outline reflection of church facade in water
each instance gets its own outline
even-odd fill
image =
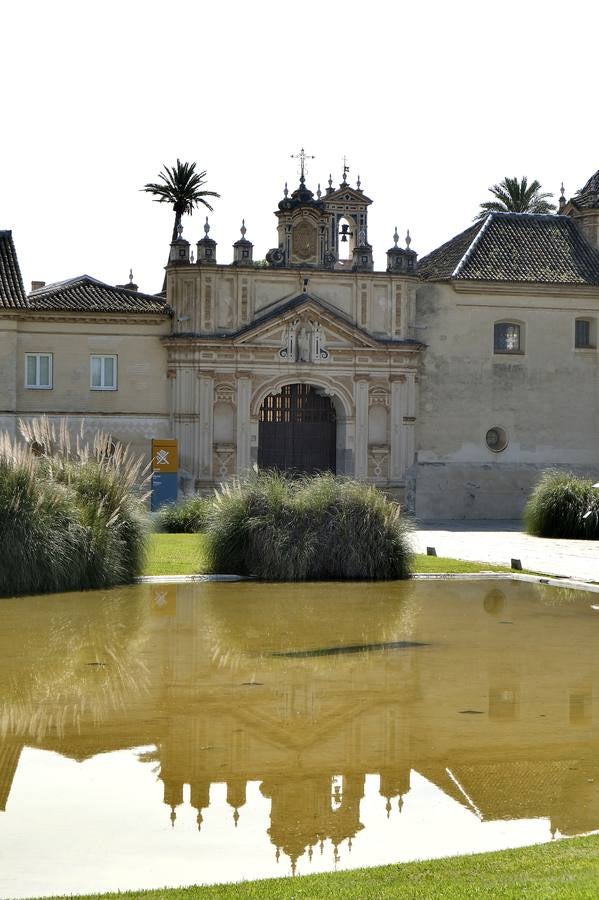
[[[226,783],[231,829],[244,814],[247,783],[259,781],[261,793],[271,801],[269,837],[277,852],[306,861],[328,840],[340,854],[363,829],[360,812],[367,775],[380,774],[380,809],[392,817],[400,816],[414,770],[482,821],[546,818],[552,830],[571,835],[599,829],[599,739],[597,733],[597,667],[585,617],[566,619],[567,604],[548,588],[539,588],[539,616],[545,620],[544,641],[530,648],[527,628],[518,627],[519,585],[489,586],[477,604],[466,602],[473,585],[427,585],[427,605],[421,605],[417,585],[403,585],[402,599],[359,606],[348,593],[353,622],[337,622],[338,646],[355,645],[359,637],[372,649],[362,654],[335,653],[335,647],[301,658],[294,652],[301,623],[277,630],[275,605],[254,585],[241,622],[232,611],[235,585],[186,585],[146,589],[136,622],[130,624],[131,644],[121,643],[117,665],[94,669],[88,658],[106,658],[123,626],[117,610],[102,623],[91,621],[92,645],[80,649],[72,688],[56,689],[62,678],[58,672],[42,684],[36,676],[50,617],[31,638],[32,654],[10,688],[2,684],[0,759],[0,809],[10,811],[10,790],[23,746],[39,747],[82,761],[98,753],[141,746],[156,746],[143,760],[160,766],[166,812],[175,827],[187,784],[199,826],[210,804],[211,785]],[[429,642],[434,625],[449,597],[453,611],[442,641]],[[336,632],[337,606],[321,596],[314,601],[331,634]],[[399,636],[420,645],[408,650],[376,650]],[[318,647],[316,630],[301,633],[301,646]],[[56,619],[64,636],[67,617],[63,609]],[[15,618],[19,612],[27,597],[14,602]],[[223,589],[230,592],[230,603],[223,603]]]
[[[106,430],[148,457],[150,438],[178,438],[180,451],[180,485],[185,491],[206,490],[255,464],[309,472],[325,469],[367,480],[408,503],[421,518],[507,518],[519,515],[533,482],[547,466],[566,466],[599,478],[596,380],[599,310],[599,172],[569,202],[562,196],[558,215],[490,214],[421,259],[396,230],[383,267],[375,271],[368,220],[371,203],[360,182],[349,184],[345,168],[341,183],[313,191],[307,185],[303,167],[298,188],[284,191],[276,211],[278,239],[263,261],[257,262],[244,224],[230,264],[219,263],[209,224],[194,249],[182,234],[171,244],[166,274],[166,296],[142,294],[133,283],[112,287],[86,275],[24,292],[11,232],[0,232],[0,429],[14,430],[19,417],[68,415],[73,425]]]

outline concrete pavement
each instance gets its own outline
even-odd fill
[[[503,520],[452,520],[417,524],[413,541],[415,552],[426,553],[427,546],[434,546],[438,556],[443,556],[510,566],[512,558],[520,559],[524,569],[577,579],[599,581],[599,541],[566,540],[533,537],[522,532],[521,521]]]

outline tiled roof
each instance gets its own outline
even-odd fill
[[[450,278],[456,267],[481,228],[483,223],[479,221],[419,260],[417,264],[417,274],[425,279],[442,280]]]
[[[47,285],[30,293],[28,299],[28,307],[33,310],[41,310],[87,312],[160,313],[168,315],[171,309],[162,298],[109,285],[87,275],[83,275],[68,280]]]
[[[0,230],[0,309],[24,308],[28,306],[26,294],[24,288],[11,230]]]
[[[477,223],[421,260],[417,270],[421,277],[431,280],[491,281],[495,282],[599,285],[599,251],[586,240],[574,220],[567,216],[496,212],[489,214],[482,223]]]
[[[579,209],[592,208],[599,207],[599,171],[596,171],[583,187],[576,193],[571,202]]]

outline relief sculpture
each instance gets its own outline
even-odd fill
[[[319,323],[309,320],[305,321],[297,319],[289,325],[284,334],[283,345],[279,352],[281,358],[292,362],[305,363],[315,363],[328,359],[329,354],[325,347],[324,333]]]

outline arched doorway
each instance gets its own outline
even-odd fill
[[[258,468],[273,468],[285,471],[308,473],[327,471],[336,472],[336,412],[330,397],[319,393],[313,386],[305,384],[284,385],[279,393],[268,394],[260,407],[259,420]]]

